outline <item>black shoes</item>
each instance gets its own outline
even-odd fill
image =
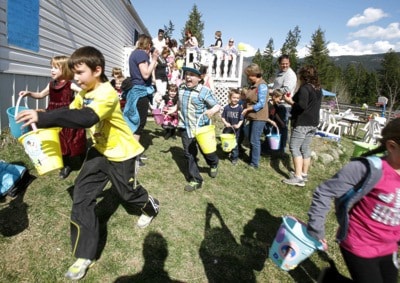
[[[62,179],[66,179],[70,174],[72,170],[71,167],[67,166],[65,166],[65,167],[61,169],[59,173],[59,177]]]

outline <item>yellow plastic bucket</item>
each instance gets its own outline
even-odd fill
[[[353,141],[354,145],[354,150],[352,156],[353,157],[358,157],[362,155],[362,154],[367,152],[379,146],[377,145],[371,144],[363,142],[357,141]]]
[[[61,130],[61,128],[55,128],[37,129],[33,126],[34,130],[27,133],[22,136],[18,139],[20,143],[24,146],[25,151],[29,156],[40,176],[57,169],[63,168],[63,162],[59,137],[59,133]]]
[[[223,151],[226,152],[231,152],[236,146],[237,145],[236,136],[234,133],[224,133],[226,134],[221,134],[220,137]]]
[[[202,116],[200,116],[198,120],[196,128],[194,134],[197,141],[201,149],[204,154],[208,154],[212,153],[216,151],[217,143],[215,135],[215,125],[207,125],[202,127],[198,127],[199,123],[200,120]],[[210,122],[211,124],[211,120],[210,118]]]

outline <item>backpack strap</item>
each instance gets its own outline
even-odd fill
[[[337,239],[339,241],[343,240],[347,235],[347,229],[349,221],[349,217],[348,213],[354,205],[356,203],[364,196],[370,192],[373,188],[369,182],[370,180],[375,178],[378,174],[382,175],[382,161],[380,157],[374,156],[370,156],[353,159],[354,160],[361,160],[366,161],[365,163],[367,167],[367,172],[362,180],[356,185],[335,201],[336,215],[337,219],[340,224],[340,229],[338,230]],[[368,183],[368,191],[365,191]]]

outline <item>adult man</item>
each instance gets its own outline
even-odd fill
[[[295,72],[291,69],[289,55],[283,53],[278,59],[279,66],[279,70],[274,81],[272,89],[268,92],[271,94],[276,89],[278,89],[287,96],[291,97],[294,95],[297,83],[297,77]],[[288,135],[288,124],[290,115],[291,107],[289,104],[282,102],[281,107],[285,107],[286,111],[286,116],[285,114],[284,121],[286,126],[281,134],[281,142],[282,148],[280,148],[280,152],[284,152],[287,141]]]
[[[161,54],[163,47],[167,45],[166,44],[164,36],[164,31],[163,29],[159,29],[158,32],[158,36],[152,39],[153,45],[159,52]]]

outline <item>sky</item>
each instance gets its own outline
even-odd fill
[[[196,5],[204,25],[203,35],[205,48],[215,43],[214,34],[216,30],[221,30],[224,47],[228,42],[229,38],[234,38],[236,44],[243,43],[247,46],[246,56],[252,56],[258,49],[262,52],[272,37],[277,56],[290,31],[299,26],[301,39],[297,48],[299,57],[307,56],[313,33],[319,28],[324,32],[330,56],[375,54],[386,53],[390,48],[400,53],[400,0],[293,0],[280,1],[260,0],[226,0],[204,1],[180,0],[131,0],[132,5],[139,15],[152,37],[157,36],[158,29],[168,25],[170,20],[176,27],[172,37],[180,41],[182,31],[195,4]]]

